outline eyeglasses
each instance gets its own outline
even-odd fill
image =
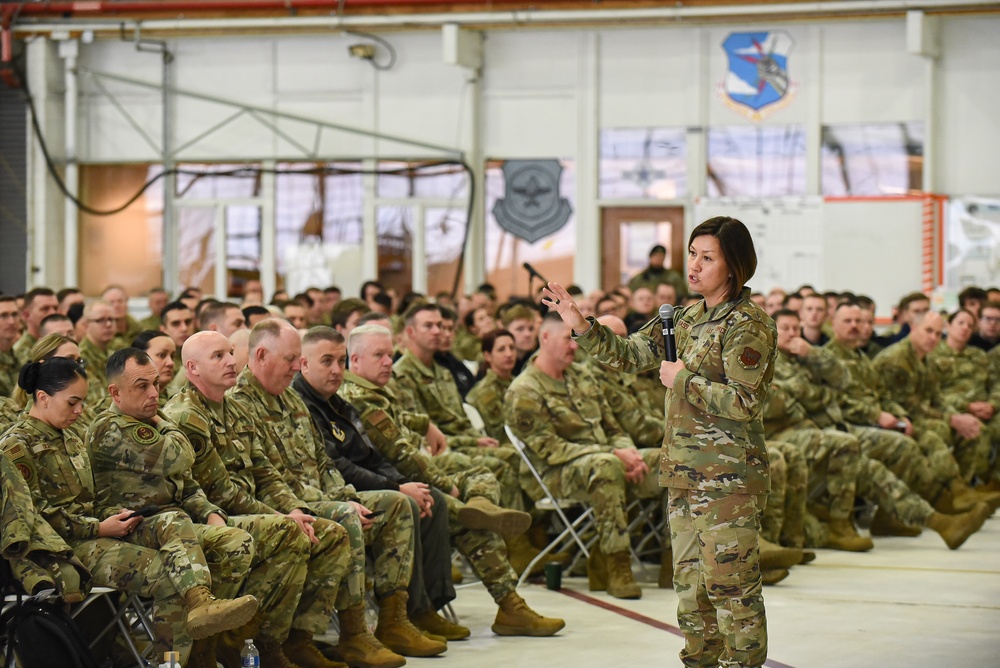
[[[89,322],[97,323],[104,326],[110,325],[114,325],[117,320],[113,317],[104,317],[106,318],[94,319]]]
[[[11,313],[0,313],[0,320],[14,320],[18,318],[18,313],[15,312]]]

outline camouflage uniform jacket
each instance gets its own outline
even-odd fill
[[[509,444],[509,440],[504,429],[504,396],[513,379],[501,379],[491,368],[486,374],[470,391],[466,397],[466,401],[477,409],[483,419],[487,435],[496,439],[502,444]]]
[[[154,425],[124,414],[114,405],[97,416],[88,431],[87,436],[97,492],[96,501],[99,517],[109,517],[124,508],[137,509],[154,504],[163,509],[179,509],[185,511],[194,522],[204,523],[213,512],[226,519],[226,513],[210,501],[192,475],[194,452],[184,433],[160,413],[160,424]]]
[[[661,268],[655,268],[648,266],[646,268],[635,275],[629,281],[628,286],[633,292],[642,287],[648,288],[655,293],[657,286],[661,284],[669,284],[674,286],[677,292],[679,298],[687,294],[688,285],[685,279],[679,271],[665,267]]]
[[[938,375],[943,401],[955,411],[966,412],[971,402],[985,401],[990,403],[996,413],[1000,409],[1000,382],[995,370],[990,363],[988,354],[981,349],[968,345],[960,352],[956,351],[943,341],[927,357]]]
[[[287,512],[296,509],[305,509],[308,505],[297,498],[268,460],[258,440],[253,437],[253,426],[226,398],[220,403],[210,401],[189,382],[166,405],[164,412],[189,439],[196,457],[191,472],[210,500],[232,515],[268,514],[276,511]]]
[[[769,490],[769,472],[762,417],[764,405],[773,374],[776,351],[776,330],[773,322],[749,297],[749,289],[745,287],[737,299],[706,308],[704,299],[682,310],[676,320],[676,348],[685,368],[678,372],[666,395],[667,426],[660,475],[660,486],[730,493],[761,494]],[[627,339],[619,339],[608,328],[593,321],[591,329],[576,339],[599,361],[628,373],[657,368],[664,358],[661,324],[658,317]]]
[[[106,367],[110,352],[100,350],[86,335],[79,345],[81,359],[84,361],[88,379],[88,392],[85,404],[85,411],[82,424],[89,424],[101,412],[111,406],[111,401],[106,374]]]
[[[30,351],[38,339],[32,335],[26,330],[14,345],[12,351],[15,355],[17,359],[19,367],[30,361]]]
[[[453,353],[458,357],[463,360],[475,362],[481,362],[483,357],[481,347],[481,341],[463,326],[456,329],[455,338],[452,347]]]
[[[824,347],[813,346],[804,359],[779,349],[775,364],[773,384],[781,386],[787,395],[787,400],[795,403],[805,412],[807,417],[816,425],[824,428],[837,426],[845,422],[839,406],[839,394],[847,386],[849,375],[846,365]],[[765,425],[769,418],[765,410]]]
[[[16,387],[21,366],[18,361],[16,356],[12,350],[4,351],[0,350],[0,395],[6,397],[10,397]]]
[[[655,412],[645,405],[639,393],[635,376],[618,372],[612,369],[607,371],[597,368],[592,371],[617,422],[625,431],[637,446],[643,448],[653,448],[662,446],[665,430],[665,422],[661,414],[662,406],[657,406]]]
[[[435,363],[430,368],[407,350],[393,366],[393,375],[400,389],[409,392],[416,400],[421,408],[448,438],[449,446],[457,448],[475,448],[481,435],[477,433],[465,413],[461,396],[451,374],[439,364]]]
[[[564,380],[557,380],[542,372],[532,361],[512,383],[505,397],[506,421],[516,436],[524,442],[533,463],[543,475],[549,470],[588,454],[609,453],[616,449],[635,449],[635,445],[615,419],[598,383],[581,365],[574,364],[564,371]]]
[[[138,334],[144,330],[140,322],[127,313],[126,318],[126,327],[124,332],[116,332],[108,347],[111,352],[126,348],[131,346],[133,341]],[[159,325],[152,329],[159,330]]]
[[[152,315],[152,314],[139,321],[140,331],[158,331],[162,323],[159,315]]]
[[[937,374],[926,358],[922,360],[918,357],[910,339],[907,338],[888,347],[876,356],[873,365],[881,377],[883,386],[892,398],[904,408],[911,419],[929,418],[948,421],[950,417],[960,412],[944,405],[940,395]]]
[[[298,498],[308,503],[327,501],[358,501],[357,493],[353,487],[346,485],[342,476],[330,460],[325,451],[322,438],[316,430],[309,412],[299,396],[290,386],[277,397],[267,392],[247,367],[239,375],[237,385],[226,392],[227,399],[231,401],[253,421],[265,441],[263,449],[274,468],[282,472],[284,480]]]
[[[87,450],[72,430],[57,430],[46,423],[28,415],[23,415],[0,439],[0,447],[22,474],[30,487],[37,510],[65,541],[73,542],[98,538],[100,521],[95,510],[95,483]]]
[[[425,439],[407,423],[399,402],[390,384],[380,387],[347,370],[338,394],[358,410],[369,438],[378,450],[396,469],[410,480],[422,482],[447,492],[457,485],[454,479],[442,470],[429,454],[421,448]]]
[[[848,374],[848,380],[839,396],[839,403],[843,417],[848,423],[863,426],[877,426],[880,414],[884,411],[899,417],[907,416],[907,410],[895,401],[884,389],[882,379],[871,360],[860,351],[846,346],[834,339],[827,343],[824,348],[832,353],[845,364]]]

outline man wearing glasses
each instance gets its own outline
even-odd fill
[[[969,340],[969,344],[988,352],[995,347],[1000,340],[1000,302],[990,301],[983,305],[978,325],[978,332]]]
[[[92,302],[85,307],[83,316],[87,323],[85,336],[79,345],[81,358],[86,366],[88,377],[88,394],[86,400],[86,411],[77,422],[82,421],[87,417],[94,416],[110,406],[110,398],[105,370],[109,354],[109,346],[116,333],[116,320],[113,308],[105,302],[97,300]]]

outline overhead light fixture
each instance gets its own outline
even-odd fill
[[[374,45],[362,43],[347,46],[350,57],[373,61],[375,57],[375,49]]]

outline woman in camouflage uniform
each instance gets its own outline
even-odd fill
[[[158,405],[162,409],[170,397],[166,389],[175,376],[175,366],[174,357],[176,350],[176,344],[165,332],[153,330],[146,330],[139,333],[132,342],[132,346],[147,353],[155,366],[159,375],[159,394]]]
[[[511,445],[504,429],[504,396],[513,379],[513,369],[518,359],[513,336],[508,330],[496,329],[483,336],[482,347],[486,375],[476,383],[466,396],[466,402],[476,408],[484,422],[486,434],[498,440],[501,445]]]
[[[656,319],[625,340],[591,319],[584,319],[566,291],[557,284],[550,284],[543,302],[557,311],[578,335],[577,342],[601,362],[630,374],[659,367],[661,380],[666,387],[666,430],[661,461],[660,484],[669,488],[669,514],[674,561],[674,583],[678,598],[678,621],[687,641],[679,656],[685,666],[763,666],[767,656],[767,637],[760,568],[758,539],[761,517],[769,486],[769,470],[762,423],[762,410],[773,372],[777,334],[772,320],[749,298],[750,290],[744,285],[756,270],[756,255],[749,231],[739,220],[719,216],[697,226],[689,238],[688,279],[690,291],[704,297],[680,311],[676,318],[677,362],[664,361],[662,330]]]

